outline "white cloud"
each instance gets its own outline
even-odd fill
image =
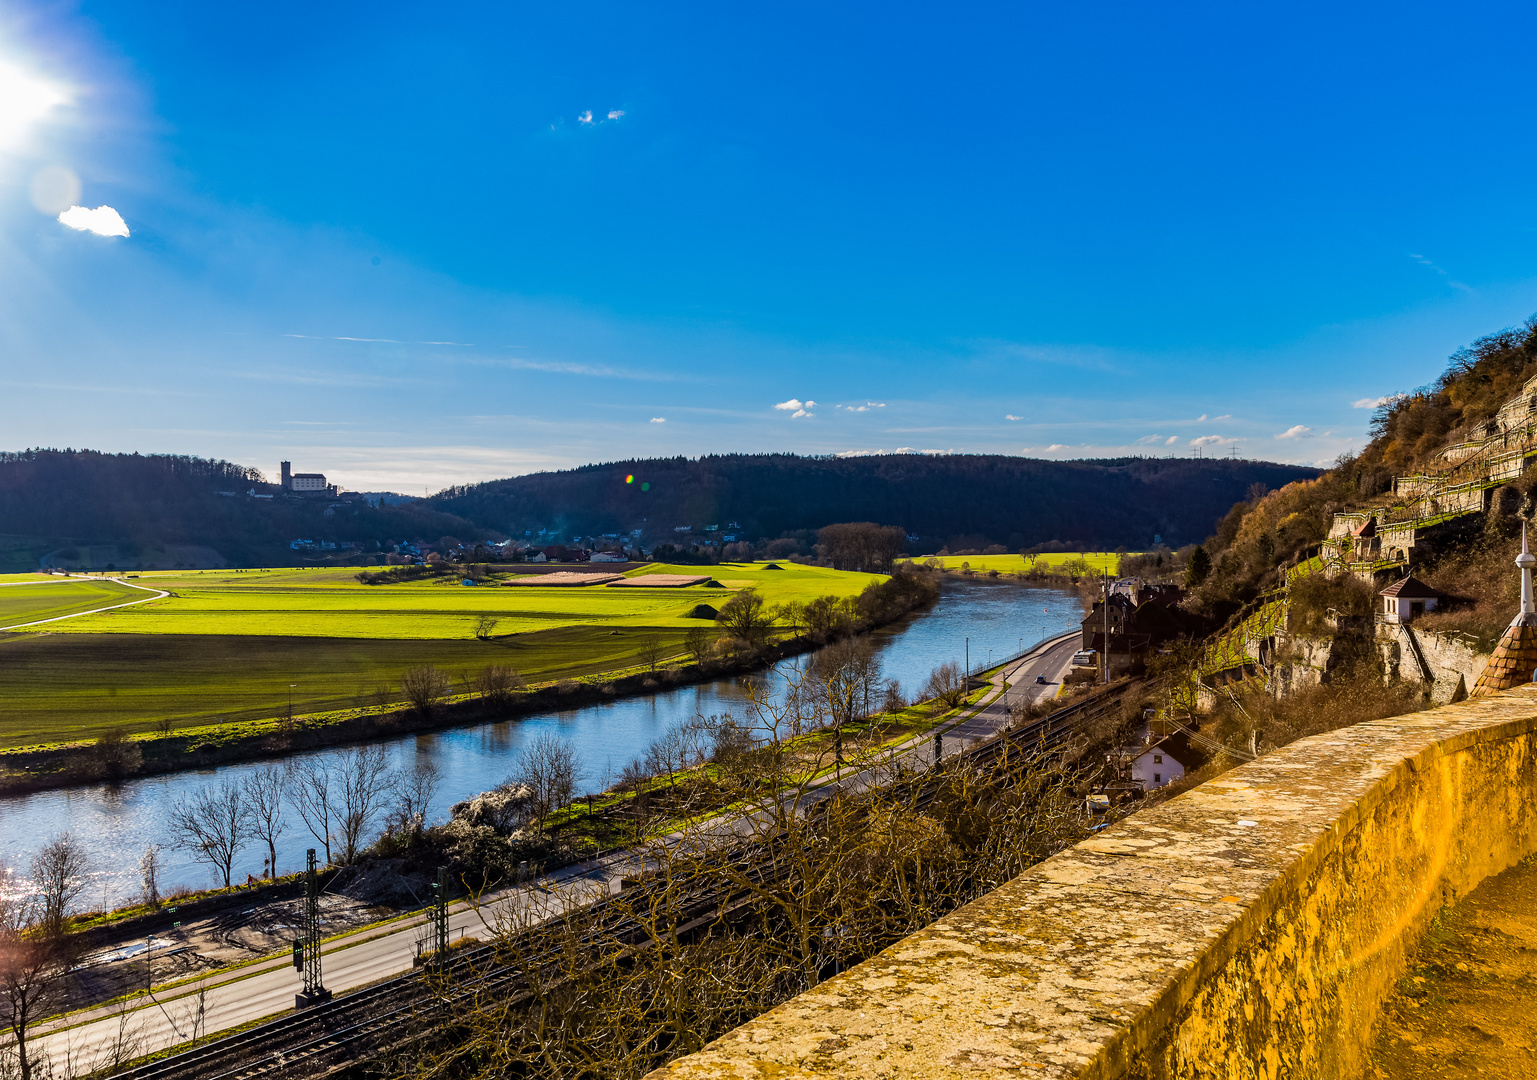
[[[783,402],[773,405],[774,410],[787,411],[801,410],[806,404],[794,397]]]
[[[1022,421],[1024,417],[1007,413],[1004,418],[1008,421],[1015,422]]]
[[[586,110],[577,116],[578,123],[590,125],[593,123],[593,114],[591,110]]]
[[[1220,421],[1233,419],[1231,414],[1224,414],[1215,417],[1213,421]]]
[[[103,236],[117,236],[126,237],[130,235],[127,225],[115,209],[105,205],[92,209],[76,205],[58,214],[58,220],[67,226],[80,231],[87,231]]]
[[[1280,439],[1295,439],[1307,437],[1312,434],[1312,429],[1304,425],[1299,424],[1291,427],[1285,431],[1276,435],[1275,438]]]
[[[666,422],[666,419],[662,417],[652,417],[649,422],[653,424],[662,424]]]
[[[1361,409],[1373,409],[1392,402],[1404,396],[1400,393],[1373,398],[1367,397],[1352,402],[1352,408]]]
[[[1072,448],[1067,444],[1052,444],[1046,447],[1046,452],[1056,452]]]
[[[1208,435],[1200,437],[1191,440],[1190,445],[1194,447],[1202,447],[1216,445],[1224,445],[1238,442],[1235,438],[1219,436],[1220,435]]]
[[[1152,444],[1162,440],[1162,436],[1155,434],[1136,439],[1136,444]]]
[[[1165,446],[1170,446],[1175,445],[1178,441],[1178,436],[1170,436],[1165,441]]]
[[[791,419],[806,417],[814,417],[814,414],[804,409],[798,409],[791,414]]]
[[[625,110],[612,110],[607,113],[607,120],[617,120],[623,117],[625,114]]]

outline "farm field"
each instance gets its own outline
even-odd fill
[[[995,569],[1000,573],[1020,573],[1032,566],[1060,566],[1066,563],[1082,560],[1096,572],[1109,571],[1112,575],[1118,572],[1120,556],[1114,552],[1089,552],[1077,553],[1069,552],[1023,556],[1016,554],[978,555],[935,557],[935,561],[946,569],[959,569],[965,563],[973,570],[984,572]],[[920,563],[928,562],[928,558],[913,560]]]
[[[487,585],[465,588],[457,578],[367,586],[355,580],[353,569],[242,571],[193,571],[139,574],[137,583],[171,591],[169,598],[37,628],[54,634],[241,635],[375,639],[474,639],[478,620],[487,615],[499,620],[493,634],[499,637],[573,625],[670,627],[681,630],[699,624],[686,614],[702,602],[718,608],[735,590],[755,586],[768,604],[856,593],[876,577],[792,564],[770,571],[760,564],[724,564],[710,568],[719,584],[670,589]],[[656,565],[626,576],[651,572],[685,572],[691,568]]]
[[[94,580],[51,578],[30,574],[0,576],[0,629],[17,624],[55,618],[107,605],[125,603],[146,598],[150,594],[109,580]]]
[[[638,666],[654,642],[666,663],[683,655],[686,630],[704,624],[685,615],[701,602],[718,608],[738,589],[757,586],[768,604],[858,593],[875,576],[788,564],[780,571],[749,563],[708,567],[722,587],[635,589],[476,586],[437,582],[363,586],[351,569],[141,573],[134,581],[173,593],[162,600],[0,635],[0,748],[94,738],[113,728],[146,733],[168,718],[176,728],[270,717],[287,711],[291,683],[294,711],[305,714],[398,700],[399,677],[409,668],[431,663],[461,681],[496,663],[512,666],[531,682],[588,676]],[[486,613],[500,620],[488,640],[475,638],[476,621]],[[696,568],[657,565],[639,572],[690,572]],[[135,599],[143,592],[93,580],[89,586],[109,586]],[[15,587],[17,593],[65,587],[57,583]],[[121,602],[115,591],[84,607]],[[0,600],[11,589],[0,581]]]
[[[335,638],[305,638],[296,636],[19,634],[0,636],[0,748],[95,738],[113,728],[150,733],[162,718],[170,718],[177,729],[217,722],[269,718],[286,712],[291,683],[296,715],[374,704],[376,691],[398,688],[401,674],[411,667],[432,663],[457,681],[494,664],[510,665],[532,682],[586,676],[641,664],[641,652],[655,640],[666,662],[683,654],[683,630],[627,628],[572,626],[493,641]]]

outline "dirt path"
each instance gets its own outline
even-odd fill
[[[1537,1076],[1537,855],[1483,883],[1458,904],[1439,915],[1421,943],[1396,994],[1387,1001],[1375,1029],[1367,1076],[1375,1080],[1418,1080],[1429,1077],[1498,1080]]]

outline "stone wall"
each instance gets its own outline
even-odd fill
[[[957,1077],[1211,1078],[1356,1077],[1379,1006],[1403,968],[1405,953],[1440,908],[1537,849],[1537,691],[1535,686],[1392,720],[1371,722],[1294,743],[1109,828],[876,956],[652,1075],[667,1078]]]

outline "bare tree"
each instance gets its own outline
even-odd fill
[[[764,602],[754,589],[743,589],[722,606],[717,617],[717,622],[726,629],[728,633],[754,647],[764,644],[767,639],[772,622],[771,616],[765,609]]]
[[[230,779],[216,784],[208,785],[173,808],[168,823],[173,845],[189,852],[199,861],[207,862],[222,874],[224,888],[231,886],[233,860],[252,835],[249,810],[240,784]]]
[[[689,629],[685,636],[685,645],[697,664],[703,665],[710,659],[715,645],[720,635],[718,630],[701,626]]]
[[[870,698],[880,681],[880,661],[869,641],[855,638],[837,641],[815,654],[810,665],[809,686],[818,711],[823,714],[834,733],[834,760],[840,767],[843,762],[843,731],[860,717],[868,714]]]
[[[326,761],[321,756],[288,761],[285,771],[285,785],[293,805],[309,832],[324,847],[326,864],[332,863],[331,843],[336,815],[332,773]]]
[[[243,789],[250,816],[251,833],[268,846],[267,870],[269,879],[276,877],[276,839],[287,828],[283,816],[283,807],[286,785],[283,770],[276,765],[268,764],[247,775],[243,783]]]
[[[956,708],[964,701],[967,693],[967,680],[961,673],[959,665],[953,662],[949,662],[936,667],[932,672],[924,689],[927,696],[948,709]]]
[[[401,686],[402,692],[413,707],[422,713],[430,713],[451,690],[450,678],[442,671],[430,665],[421,665],[407,670],[402,677]]]
[[[488,613],[484,613],[477,618],[475,626],[475,637],[480,640],[487,640],[492,637],[499,622],[499,618]]]
[[[160,854],[161,846],[157,844],[150,844],[145,849],[141,857],[139,865],[141,876],[141,896],[144,903],[152,908],[158,908],[160,901],[158,884],[160,869]]]
[[[551,732],[541,732],[527,744],[514,776],[517,781],[528,788],[530,793],[530,806],[542,833],[548,814],[570,803],[581,770],[570,743]]]
[[[61,977],[68,967],[67,941],[62,935],[48,932],[45,898],[32,891],[5,865],[0,863],[0,997],[14,1041],[14,1052],[21,1080],[32,1080],[38,1063],[26,1043],[30,1024],[51,1013],[62,992]]]
[[[341,862],[345,865],[355,862],[367,832],[384,809],[394,788],[395,778],[389,766],[388,755],[382,746],[356,747],[343,754],[337,773],[336,821],[341,847]]]
[[[397,818],[408,827],[415,821],[417,828],[425,824],[427,814],[441,786],[441,774],[436,765],[429,759],[422,759],[400,775],[396,784],[397,806]]]
[[[87,855],[71,833],[66,831],[53,839],[34,855],[30,868],[33,885],[40,893],[42,925],[48,934],[61,935],[71,908],[85,887],[90,865]]]
[[[476,691],[483,700],[499,709],[506,708],[510,703],[515,692],[524,688],[527,684],[520,674],[512,667],[505,665],[490,665],[482,671],[476,681]]]

